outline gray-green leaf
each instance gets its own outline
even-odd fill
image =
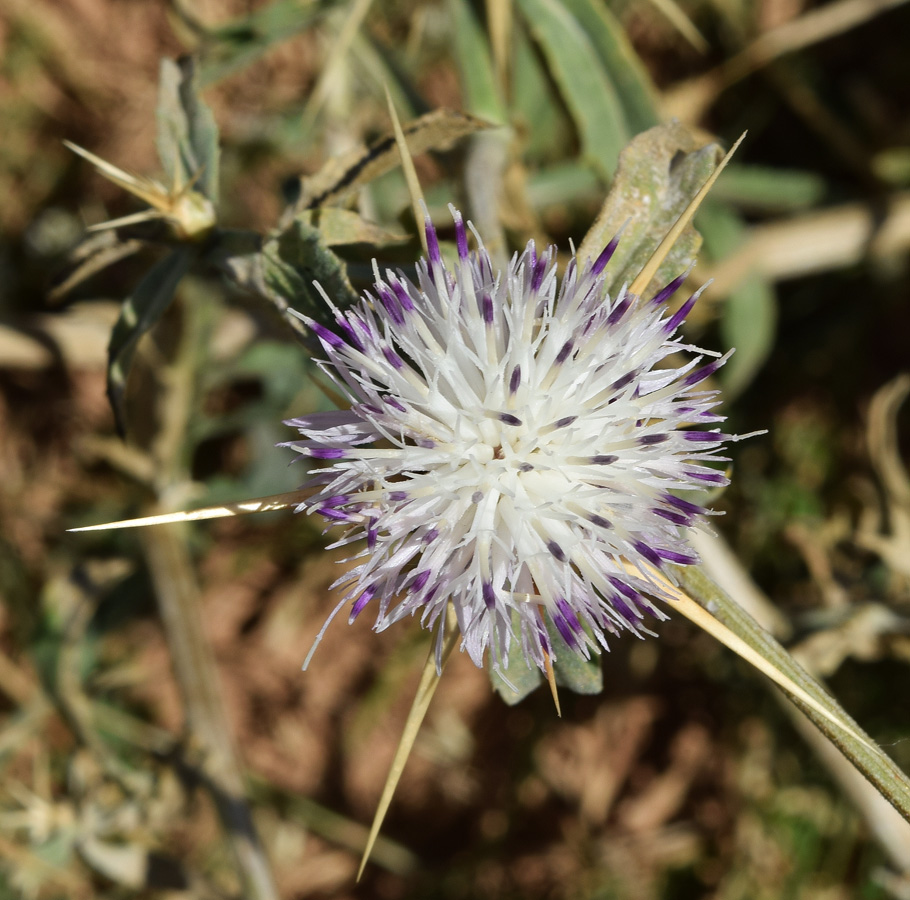
[[[661,241],[717,166],[722,154],[717,144],[702,145],[682,124],[675,122],[650,129],[634,138],[620,155],[618,168],[600,214],[581,244],[578,256],[583,260],[595,258],[607,243],[623,229],[619,245],[606,271],[608,288],[615,290],[638,275]],[[645,293],[651,293],[683,272],[694,260],[702,241],[698,232],[689,224],[669,253]]]
[[[200,98],[192,58],[186,57],[177,62],[163,58],[160,69],[159,98],[156,114],[157,122],[157,147],[162,164],[172,184],[185,185],[198,175],[197,188],[213,203],[217,203],[219,168],[218,129],[211,110]]]
[[[789,698],[832,742],[906,819],[910,822],[910,780],[858,725],[816,679],[806,672],[786,650],[697,566],[674,567],[677,578],[689,596],[715,619],[758,654],[794,688],[800,690],[810,702],[794,696],[791,690],[787,691]]]
[[[317,281],[336,306],[345,310],[359,298],[348,280],[344,263],[327,247],[320,230],[300,219],[295,219],[288,227],[268,239],[263,247],[262,262],[265,285],[293,309],[323,323],[331,324],[335,317],[314,285]]]
[[[524,15],[525,21],[547,61],[552,75],[561,90],[563,99],[574,120],[586,159],[597,168],[602,177],[609,178],[614,172],[620,152],[631,134],[625,115],[613,82],[585,29],[564,4],[555,0],[519,0],[518,7]]]

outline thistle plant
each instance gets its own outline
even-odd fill
[[[374,265],[374,286],[358,297],[308,209],[292,210],[289,220],[266,237],[219,228],[213,202],[205,206],[202,227],[177,232],[182,245],[153,269],[129,302],[112,340],[108,383],[115,406],[135,343],[159,319],[192,260],[202,258],[283,310],[296,308],[321,358],[320,365],[344,395],[338,409],[290,419],[300,436],[286,444],[315,465],[300,491],[178,514],[170,513],[91,528],[122,527],[290,508],[319,516],[356,563],[335,583],[341,597],[313,644],[345,606],[350,622],[369,610],[378,631],[411,616],[433,633],[427,664],[367,842],[365,862],[448,656],[457,645],[508,685],[523,672],[545,673],[555,697],[559,667],[594,659],[624,630],[643,637],[666,614],[679,611],[773,679],[906,818],[910,816],[910,788],[905,777],[811,676],[702,572],[686,534],[709,513],[697,491],[727,484],[723,446],[740,438],[720,430],[719,393],[707,382],[729,358],[690,345],[679,332],[701,291],[674,308],[669,305],[688,277],[695,244],[690,220],[722,169],[712,152],[696,159],[710,170],[671,200],[643,187],[656,170],[665,178],[677,156],[698,157],[670,126],[640,136],[623,155],[605,211],[621,209],[628,172],[636,168],[635,206],[666,212],[668,222],[633,221],[621,238],[597,225],[558,276],[556,250],[530,243],[503,268],[494,259],[454,207],[455,258],[445,261],[435,227],[424,211],[425,256],[413,277]],[[200,105],[174,103],[168,115],[181,126],[163,130],[181,194],[191,190],[197,163],[215,160],[218,143]],[[379,154],[372,152],[315,196],[337,198]],[[410,165],[403,129],[396,127],[401,162]],[[138,181],[112,174],[134,193]],[[178,97],[193,94],[190,75]],[[516,686],[514,701],[528,692]]]

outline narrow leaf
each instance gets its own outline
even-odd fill
[[[521,17],[516,20],[512,36],[512,73],[509,120],[522,135],[522,160],[529,169],[528,176],[533,178],[538,166],[569,163],[584,171],[592,184],[588,196],[595,196],[601,188],[603,181],[588,163],[577,158],[577,140],[571,117],[559,98],[558,89],[550,77],[546,61],[538,51]]]
[[[107,391],[119,432],[125,433],[124,398],[130,365],[139,339],[160,320],[172,300],[179,282],[189,269],[196,255],[194,248],[184,246],[177,249],[154,265],[123,305],[112,332],[108,350]]]
[[[604,67],[586,31],[565,5],[557,0],[518,0],[518,5],[530,30],[547,60],[553,77],[561,89],[563,100],[571,113],[580,137],[584,155],[598,170],[602,177],[609,178],[615,170],[620,153],[631,135],[624,112],[611,77]]]
[[[660,120],[658,93],[643,63],[625,33],[621,24],[605,3],[594,0],[563,0],[564,4],[587,34],[615,88],[631,133],[639,133],[659,124]]]
[[[159,83],[159,98],[156,112],[157,126],[157,145],[160,158],[173,186],[182,188],[196,177],[202,193],[213,203],[217,203],[219,163],[218,129],[211,111],[199,96],[194,64],[191,57],[185,57],[177,62],[165,58],[161,60]]]
[[[729,398],[738,394],[750,383],[772,350],[776,333],[777,305],[775,293],[769,282],[754,272],[726,294],[721,307],[721,334],[724,347],[735,347],[736,351],[720,374],[725,396]],[[745,227],[739,218],[728,206],[712,202],[703,206],[699,218],[699,227],[704,239],[704,245],[709,257],[716,260],[727,258],[741,246],[745,238]]]
[[[671,605],[754,665],[785,691],[790,698],[901,814],[910,822],[910,780],[810,674],[767,632],[763,629],[731,598],[716,585],[698,567],[674,567],[674,572],[685,591],[663,580],[662,585],[672,597]]]
[[[475,115],[498,122],[505,122],[507,118],[506,107],[497,82],[490,45],[470,3],[465,0],[449,0],[448,7],[453,33],[455,57],[458,64],[464,107]]]
[[[794,212],[817,206],[825,196],[827,189],[826,180],[815,172],[753,165],[736,165],[730,164],[722,182],[713,189],[712,198],[716,201],[720,200],[737,206],[768,213]]]

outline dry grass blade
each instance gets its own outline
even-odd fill
[[[392,121],[396,143],[400,154],[402,168],[405,176],[414,216],[425,255],[429,255],[426,235],[423,226],[426,208],[422,191],[410,151],[389,91],[386,86],[386,96],[389,113]]]
[[[836,0],[762,34],[752,43],[734,56],[714,69],[680,84],[665,94],[663,105],[665,113],[692,122],[700,120],[723,90],[784,55],[808,47],[849,30],[887,11],[903,4],[907,0]]]
[[[513,15],[512,0],[486,0],[487,19],[490,35],[493,60],[497,85],[503,98],[509,97],[511,40],[513,25]]]
[[[886,530],[881,512],[868,510],[861,519],[856,537],[857,543],[878,555],[895,574],[900,574],[904,580],[910,579],[910,477],[902,460],[899,443],[897,419],[900,408],[910,393],[910,375],[903,373],[877,391],[870,406],[867,439],[870,458],[881,484],[887,524]]]
[[[684,230],[745,137],[745,132],[734,144],[689,204],[677,221],[664,238],[640,273],[631,284],[628,289],[631,294],[641,295]]]
[[[361,878],[406,763],[441,676],[441,672],[437,672],[436,652],[433,644],[423,670],[416,694],[386,780],[357,873],[357,881]],[[445,627],[449,631],[441,652],[440,667],[444,668],[460,636],[452,608],[449,607]]]
[[[903,253],[910,247],[910,192],[902,191],[889,196],[882,216],[867,204],[854,203],[831,207],[822,211],[754,227],[743,245],[735,252],[711,270],[713,282],[706,293],[710,297],[724,297],[753,272],[774,281],[852,266],[869,257],[886,257]]]
[[[344,23],[332,48],[323,66],[318,80],[310,95],[303,113],[303,122],[310,123],[315,119],[329,95],[330,90],[339,68],[372,4],[372,0],[355,0],[351,7],[344,15]]]
[[[689,42],[692,47],[700,53],[704,54],[708,52],[709,46],[707,41],[682,8],[673,0],[650,0],[651,4],[661,15],[667,19],[684,39]]]
[[[280,510],[297,506],[312,494],[312,489],[307,489],[194,510],[162,514],[69,529],[70,532],[81,532],[132,528],[180,522],[195,521]]]

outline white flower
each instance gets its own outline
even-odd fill
[[[648,575],[668,564],[696,563],[684,532],[706,510],[676,494],[727,483],[724,473],[706,465],[730,436],[708,428],[723,419],[714,413],[717,393],[699,386],[727,357],[697,367],[701,355],[678,368],[657,368],[661,361],[680,350],[695,350],[674,337],[699,294],[670,315],[664,303],[683,284],[683,274],[647,302],[623,290],[609,297],[603,274],[616,240],[580,272],[574,256],[558,284],[555,247],[538,254],[532,241],[503,274],[494,272],[485,248],[470,253],[462,217],[454,210],[458,260],[452,272],[443,264],[434,227],[427,219],[428,259],[417,264],[418,285],[388,270],[355,308],[336,313],[336,330],[306,320],[327,354],[322,366],[351,399],[351,409],[291,419],[304,438],[286,445],[325,464],[310,482],[322,487],[301,507],[347,527],[339,545],[365,538],[357,566],[342,578],[343,598],[324,626],[349,602],[351,622],[370,605],[375,609],[377,631],[406,616],[418,614],[425,628],[439,624],[437,647],[441,647],[445,608],[452,603],[467,652],[479,667],[488,647],[494,668],[504,667],[517,639],[524,659],[542,668],[566,648],[586,656],[624,628],[642,636],[649,617],[662,619],[660,583]],[[544,623],[549,619],[566,645],[553,647]]]

